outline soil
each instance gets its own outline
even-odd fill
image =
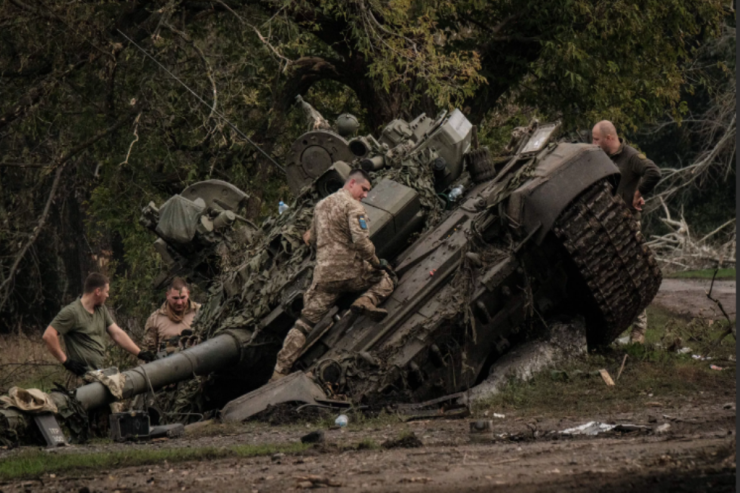
[[[711,283],[710,279],[664,279],[657,295],[652,303],[673,313],[690,318],[699,317],[715,320],[724,320],[724,316],[716,304],[707,298],[706,294],[709,290]],[[718,300],[733,321],[736,317],[736,281],[719,280],[714,282],[712,289],[712,297]]]
[[[509,491],[528,492],[621,492],[632,491],[673,492],[735,492],[735,387],[711,394],[709,390],[671,405],[650,401],[642,411],[625,414],[614,413],[532,417],[507,413],[503,418],[486,415],[457,420],[430,420],[388,424],[376,420],[361,424],[351,413],[349,427],[338,429],[323,427],[324,440],[301,453],[249,458],[235,458],[99,470],[94,472],[44,475],[38,479],[0,483],[0,492],[174,492],[184,491],[253,492],[285,492],[308,487],[337,492],[371,491],[378,492]],[[289,414],[278,407],[263,414],[263,420],[232,429],[222,436],[189,437],[145,443],[101,444],[74,447],[61,453],[192,447],[225,447],[242,444],[295,444],[309,432],[318,431],[317,424],[270,425],[283,422]],[[666,279],[654,303],[687,316],[705,315],[707,281]],[[566,436],[561,431],[590,422],[637,425],[632,431],[608,432],[593,436]],[[735,316],[734,282],[715,283],[714,293],[719,296],[726,310]],[[490,432],[470,433],[470,425],[474,419],[491,420]],[[0,458],[12,456],[16,451],[0,452]]]
[[[651,407],[639,413],[590,416],[588,420],[643,426],[633,432],[604,434],[593,437],[566,437],[560,431],[588,421],[575,418],[518,418],[514,416],[493,419],[491,432],[471,435],[469,420],[422,421],[368,428],[361,426],[325,431],[325,441],[304,452],[281,456],[151,465],[67,476],[59,474],[52,479],[48,474],[38,480],[0,484],[4,492],[36,492],[96,491],[107,492],[160,491],[281,492],[302,487],[323,487],[339,492],[362,491],[510,491],[513,485],[520,492],[591,491],[617,492],[622,491],[735,491],[735,404],[688,404],[680,408]],[[249,433],[196,439],[180,438],[167,443],[97,445],[84,450],[114,450],[122,448],[176,446],[180,447],[223,446],[244,443],[296,443],[307,430],[256,424]],[[396,440],[398,447],[366,449],[369,442],[379,443]],[[671,426],[663,433],[654,430],[666,424]],[[413,432],[421,443],[408,439]]]

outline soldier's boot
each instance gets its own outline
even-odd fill
[[[377,307],[373,301],[367,296],[360,296],[351,306],[352,312],[359,315],[364,315],[376,322],[383,320],[388,314],[387,310]]]
[[[293,365],[297,359],[306,341],[306,337],[311,326],[299,318],[288,333],[284,341],[283,346],[277,356],[276,364],[270,382],[276,381],[290,374]]]
[[[269,383],[271,383],[286,377],[288,375],[283,373],[279,373],[279,372],[275,370],[272,375],[268,382]]]
[[[630,336],[630,342],[634,343],[645,344],[645,334],[647,327],[647,314],[644,310],[638,317],[634,324],[633,323],[632,330]]]

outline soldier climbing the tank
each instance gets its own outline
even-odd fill
[[[626,144],[619,138],[615,127],[612,122],[605,120],[596,124],[592,130],[592,143],[602,148],[620,170],[621,176],[617,192],[634,215],[640,228],[640,214],[645,203],[644,197],[654,189],[661,177],[660,169],[653,161],[647,158],[645,154]],[[633,325],[630,337],[631,342],[644,343],[647,324],[647,314],[644,309]]]
[[[147,320],[145,326],[144,346],[149,352],[156,353],[162,350],[171,350],[178,347],[179,337],[184,330],[191,328],[194,319],[200,308],[199,304],[190,299],[190,288],[183,278],[175,277],[167,288],[165,303],[158,309],[153,312]]]
[[[304,295],[304,307],[299,318],[289,332],[277,357],[277,361],[271,382],[288,375],[301,350],[312,327],[322,319],[342,294],[350,292],[363,293],[351,306],[352,311],[378,321],[382,320],[388,313],[377,306],[393,292],[393,282],[386,271],[387,264],[377,258],[374,246],[369,237],[368,219],[364,208],[360,201],[366,197],[372,185],[369,176],[363,170],[353,170],[341,189],[322,200],[316,205],[310,229],[304,235],[304,242],[316,246],[316,264],[311,285]]]

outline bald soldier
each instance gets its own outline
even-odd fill
[[[592,131],[592,143],[602,148],[620,170],[621,176],[617,190],[617,194],[621,197],[631,210],[637,216],[645,202],[644,198],[654,189],[661,177],[660,169],[644,154],[626,144],[619,138],[615,126],[609,121],[605,120],[596,124]]]
[[[360,201],[366,197],[371,185],[369,176],[363,170],[355,170],[350,173],[342,189],[323,199],[316,205],[310,229],[304,234],[303,241],[316,247],[316,264],[311,285],[304,295],[304,307],[299,318],[289,332],[279,353],[271,382],[288,375],[302,348],[310,331],[330,310],[340,296],[347,292],[363,294],[350,306],[354,313],[365,315],[376,321],[382,320],[388,313],[377,306],[393,292],[393,282],[375,254],[375,248],[370,239],[366,212]]]
[[[621,178],[616,192],[635,215],[639,229],[640,225],[640,213],[645,202],[644,198],[654,189],[661,177],[660,169],[644,154],[626,144],[619,138],[615,126],[609,121],[605,120],[596,124],[592,130],[592,143],[602,148],[620,170]],[[647,324],[647,314],[644,310],[633,325],[630,337],[632,342],[644,343]]]

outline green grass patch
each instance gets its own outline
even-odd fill
[[[68,473],[146,465],[166,461],[172,463],[199,460],[210,460],[237,457],[243,458],[270,455],[278,452],[287,453],[297,453],[307,449],[308,445],[298,443],[276,445],[269,444],[255,445],[240,445],[229,447],[180,448],[151,450],[143,449],[126,451],[95,453],[74,453],[70,452],[52,453],[41,450],[35,450],[24,452],[16,456],[5,459],[0,463],[0,480],[13,480],[33,478],[47,473]]]
[[[477,405],[475,409],[476,414],[484,411],[507,412],[521,416],[580,417],[587,418],[596,414],[631,412],[644,409],[648,402],[657,402],[666,407],[683,404],[689,399],[705,401],[713,396],[734,401],[735,385],[735,341],[730,335],[717,345],[716,340],[727,326],[727,322],[712,322],[700,319],[688,320],[675,318],[668,312],[656,307],[649,307],[646,344],[613,345],[599,354],[589,354],[554,369],[545,370],[526,382],[512,380],[500,393]],[[606,369],[615,381],[625,354],[627,358],[622,375],[614,387],[606,386],[597,370]],[[692,359],[693,354],[713,357],[710,361]],[[684,347],[692,348],[690,352],[681,354],[676,351]],[[722,367],[723,371],[711,370],[712,363]]]
[[[705,279],[712,279],[715,269],[705,269],[703,270],[699,270],[675,272],[664,274],[664,277],[669,278]],[[721,280],[732,280],[736,279],[736,269],[732,268],[726,268],[724,269],[719,269],[717,273],[716,279]]]

